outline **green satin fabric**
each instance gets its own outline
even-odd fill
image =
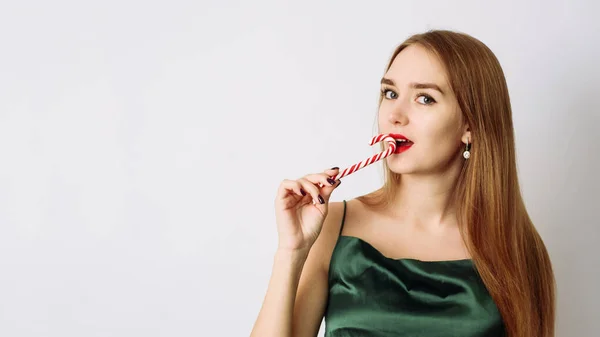
[[[504,329],[501,317],[495,304],[477,273],[471,260],[441,261],[422,261],[414,259],[394,259],[386,257],[366,241],[356,237],[340,236],[331,259],[329,271],[329,295],[325,318],[325,337],[386,337],[390,336],[433,337],[451,336],[470,337],[487,337],[504,336]]]

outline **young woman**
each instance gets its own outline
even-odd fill
[[[551,262],[544,244],[528,215],[521,194],[517,175],[511,105],[504,75],[498,60],[489,48],[477,39],[459,32],[437,30],[411,36],[394,51],[382,79],[378,118],[379,133],[390,133],[407,140],[398,143],[398,151],[384,160],[385,182],[381,188],[347,202],[329,202],[332,192],[341,183],[330,178],[339,172],[334,168],[281,183],[275,202],[279,244],[268,289],[251,336],[316,336],[323,318],[326,324],[325,336],[449,336],[472,337],[478,336],[543,337],[554,336],[555,310],[555,283]]]

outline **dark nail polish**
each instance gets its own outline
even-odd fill
[[[330,184],[331,186],[335,185],[335,180],[334,180],[331,178],[327,178],[327,180]]]
[[[331,170],[336,170],[340,168],[338,167],[335,167],[331,168]]]
[[[323,196],[318,195],[318,199],[321,204],[324,204],[325,202],[323,198],[321,197]]]
[[[306,196],[306,192],[302,189],[300,189],[301,194],[304,196]]]
[[[336,187],[340,185],[341,185],[341,180],[338,180],[338,183]]]

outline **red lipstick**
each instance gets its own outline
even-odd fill
[[[408,138],[401,134],[396,134],[392,133],[388,135],[396,139],[402,139],[409,140]]]
[[[396,150],[393,154],[399,154],[409,149],[413,144],[413,142],[405,136],[401,134],[391,134],[389,135],[395,139],[396,139]]]

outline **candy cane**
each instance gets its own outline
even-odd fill
[[[388,134],[381,134],[372,138],[369,145],[372,146],[382,141],[386,141],[389,145],[388,149],[377,154],[347,168],[342,171],[336,175],[332,177],[333,180],[340,179],[353,173],[365,167],[389,156],[395,152],[397,146],[396,144],[396,140]],[[319,183],[320,188],[324,186],[323,184]]]
[[[333,176],[332,179],[335,180],[340,179],[353,173],[365,167],[389,156],[395,152],[396,148],[396,140],[388,134],[380,134],[380,135],[373,137],[370,143],[370,147],[382,141],[386,141],[389,145],[388,149],[377,154],[347,168],[342,171],[337,175]]]

